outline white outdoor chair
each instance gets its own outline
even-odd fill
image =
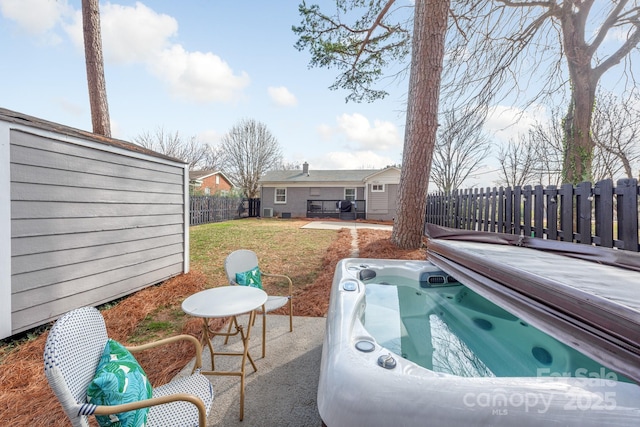
[[[261,270],[260,273],[262,277],[283,279],[288,282],[288,294],[282,296],[276,295],[269,295],[267,301],[262,307],[260,311],[263,320],[262,331],[262,356],[264,359],[266,352],[266,313],[273,311],[288,304],[290,321],[290,332],[293,332],[293,303],[292,299],[293,287],[291,279],[287,275],[267,273]],[[234,285],[239,285],[236,280],[236,274],[246,272],[258,267],[258,257],[254,251],[242,249],[233,252],[226,257],[224,265],[229,284]]]
[[[94,376],[100,359],[108,339],[105,323],[101,313],[93,307],[83,307],[67,313],[56,322],[50,331],[45,345],[44,356],[45,373],[50,386],[74,426],[89,427],[88,416],[95,415],[105,415],[125,412],[150,406],[147,418],[147,426],[206,426],[206,418],[211,407],[214,395],[211,383],[206,377],[200,374],[201,360],[201,346],[198,340],[190,335],[180,335],[140,346],[126,348],[132,353],[179,340],[189,340],[196,346],[196,360],[193,375],[177,379],[153,390],[152,398],[115,406],[99,406],[87,402],[87,389]]]

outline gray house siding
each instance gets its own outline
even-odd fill
[[[368,187],[367,218],[374,220],[389,220],[396,217],[396,203],[398,188],[398,184],[385,184],[385,192],[372,192],[370,184]]]
[[[363,200],[365,191],[364,187],[355,185],[351,186],[337,187],[294,187],[285,185],[277,186],[263,186],[261,194],[261,209],[268,208],[273,209],[273,216],[281,216],[282,213],[290,213],[292,217],[306,217],[307,213],[307,200],[342,200],[344,197],[344,192],[345,188],[356,188],[356,199]],[[287,204],[275,203],[274,195],[276,188],[287,188]]]
[[[64,134],[21,126],[8,126],[0,124],[0,147],[9,135],[9,176],[0,179],[0,187],[8,183],[10,198],[10,331],[0,329],[0,338],[26,330],[47,322],[76,307],[101,304],[188,271],[188,217],[185,211],[188,181],[186,166],[179,161],[142,153],[137,153]],[[0,235],[0,248],[5,250],[7,236]],[[4,289],[1,296],[7,295],[4,275],[0,284]],[[6,264],[6,255],[2,253],[0,263]],[[0,153],[0,162],[8,155]],[[0,193],[6,200],[6,190]]]

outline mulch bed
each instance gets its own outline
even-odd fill
[[[42,357],[47,333],[43,333],[37,338],[23,344],[4,359],[0,372],[0,425],[25,426],[45,425],[50,426],[65,426],[70,423],[49,387],[44,374]],[[159,307],[179,306],[186,297],[206,288],[206,277],[197,270],[168,280],[160,285],[147,288],[124,299],[113,307],[102,311],[110,337],[125,343],[140,322]],[[326,315],[335,266],[340,259],[348,257],[351,250],[351,235],[349,230],[342,228],[324,256],[321,272],[314,282],[299,291],[294,297],[294,315],[301,316],[321,317]],[[181,342],[135,354],[147,373],[152,384],[156,385],[168,382],[194,357],[193,347],[185,342]],[[426,259],[425,249],[411,251],[400,250],[390,243],[390,231],[358,229],[360,256],[364,258],[409,259]],[[194,318],[186,321],[181,332],[201,338],[201,324],[199,319]],[[282,314],[286,313],[286,309],[280,309]],[[91,423],[97,425],[92,416]],[[219,326],[224,326],[221,319]]]

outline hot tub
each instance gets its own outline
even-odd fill
[[[318,389],[318,408],[324,423],[329,427],[352,426],[525,426],[555,425],[596,426],[623,426],[640,425],[640,387],[623,376],[577,352],[477,294],[427,261],[344,259],[337,264],[331,293]]]

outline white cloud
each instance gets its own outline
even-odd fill
[[[165,14],[159,14],[138,1],[133,7],[107,3],[101,5],[101,28],[105,61],[106,65],[127,63],[132,64],[141,64],[167,85],[169,91],[176,98],[192,102],[204,103],[209,102],[229,102],[239,98],[243,89],[251,82],[246,72],[237,73],[223,59],[211,52],[189,52],[182,45],[170,42],[178,33],[178,23],[174,18]],[[48,32],[52,34],[59,23],[74,45],[83,53],[82,15],[80,10],[74,11],[68,6],[66,0],[0,0],[0,9],[4,15],[9,17],[31,32]]]
[[[0,0],[0,11],[3,16],[17,23],[30,34],[35,35],[44,33],[52,29],[60,19],[61,9],[67,2],[56,2],[45,0]],[[38,10],[38,14],[33,12]]]
[[[158,14],[140,2],[131,7],[106,3],[100,7],[100,23],[105,62],[110,63],[132,63],[149,61],[158,52],[169,46],[169,39],[177,33],[178,24],[174,18],[163,14]],[[79,9],[74,15],[72,22],[64,27],[71,40],[79,49],[84,50],[82,14]]]
[[[29,34],[37,37],[42,41],[49,44],[59,43],[60,38],[54,31],[55,28],[65,15],[72,11],[68,5],[66,0],[53,1],[49,0],[0,0],[0,13],[5,17],[17,23],[21,29],[25,30]]]
[[[491,107],[484,125],[484,130],[489,134],[493,136],[500,141],[505,142],[520,135],[528,132],[534,124],[547,121],[547,115],[545,107],[541,105],[532,105],[526,111],[513,106],[496,105],[498,106]]]
[[[392,122],[378,120],[374,120],[373,124],[364,116],[355,112],[354,114],[343,114],[337,118],[337,131],[345,135],[351,141],[357,144],[358,150],[367,150],[384,151],[402,146],[402,140],[396,126]]]
[[[178,98],[190,101],[202,102],[219,101],[226,102],[234,100],[239,92],[250,83],[247,73],[243,72],[236,76],[230,66],[218,56],[212,53],[192,52],[185,51],[179,44],[160,52],[157,56],[149,65],[153,73],[168,84],[173,95]]]
[[[120,5],[116,5],[108,3],[101,7],[101,26],[105,48],[105,56],[108,61],[121,62],[137,62],[151,60],[154,54],[169,46],[169,39],[178,33],[178,23],[174,18],[164,14],[159,14],[138,1],[133,8]]]
[[[268,93],[273,102],[277,105],[282,107],[297,106],[297,100],[295,96],[284,86],[278,87],[268,87]]]

